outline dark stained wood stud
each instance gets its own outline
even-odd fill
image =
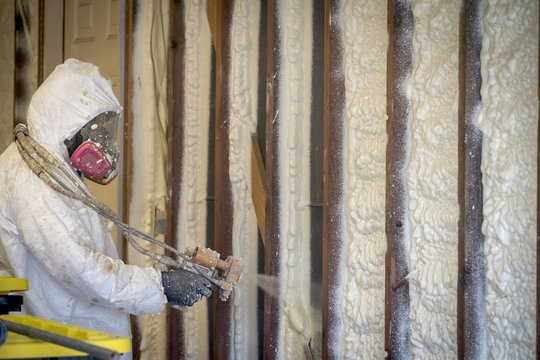
[[[280,227],[279,220],[279,200],[280,194],[278,174],[279,170],[279,150],[278,145],[280,121],[278,106],[280,87],[279,76],[280,68],[279,55],[281,47],[279,39],[279,20],[277,12],[278,1],[274,0],[268,0],[267,15],[267,56],[266,61],[267,65],[266,82],[266,157],[266,215],[265,274],[271,276],[277,276],[279,269],[279,261],[281,250],[281,242],[279,238]],[[264,332],[263,355],[264,359],[274,359],[278,356],[277,351],[279,340],[279,328],[280,306],[279,300],[265,292],[264,299]]]
[[[232,192],[229,171],[229,150],[230,102],[229,93],[231,73],[230,52],[231,52],[230,41],[232,29],[232,20],[234,5],[234,0],[216,1],[213,5],[217,6],[215,14],[217,34],[214,39],[216,51],[216,101],[215,152],[215,174],[214,243],[215,249],[224,258],[232,254],[232,239],[233,207]],[[213,359],[220,359],[228,357],[230,353],[232,326],[231,322],[232,308],[231,296],[226,302],[219,300],[217,295],[214,295]]]
[[[180,189],[182,181],[182,163],[184,143],[184,131],[185,117],[183,109],[185,102],[184,80],[185,76],[185,6],[184,1],[170,3],[170,33],[168,75],[168,127],[167,131],[168,137],[167,176],[168,191],[170,195],[167,205],[167,229],[166,242],[174,248],[178,248],[178,240],[177,236],[179,228],[178,216],[180,209],[180,200],[181,195],[179,191],[174,191],[170,189]],[[167,306],[167,341],[166,350],[168,359],[178,359],[185,358],[185,333],[183,315],[180,310]]]
[[[482,148],[482,134],[476,125],[476,115],[481,103],[480,93],[482,81],[480,67],[480,54],[482,46],[482,0],[465,0],[462,6],[460,17],[459,72],[459,114],[458,147],[459,151],[458,188],[459,217],[458,224],[458,327],[457,331],[458,345],[458,359],[476,359],[481,357],[485,349],[484,337],[485,299],[485,271],[484,238],[481,230],[483,219],[483,193],[481,168]]]
[[[386,292],[385,329],[385,348],[389,356],[393,359],[408,359],[410,355],[410,331],[409,312],[410,306],[408,272],[408,236],[406,227],[401,225],[406,223],[408,200],[405,173],[407,162],[407,138],[409,131],[410,105],[405,92],[405,85],[412,68],[412,43],[413,17],[410,0],[389,0],[388,5],[388,24],[389,42],[387,74],[387,105],[388,121],[387,126],[388,136],[387,159],[386,214],[386,234],[388,243],[386,261]]]
[[[339,268],[342,261],[340,254],[343,247],[343,221],[344,217],[342,204],[344,200],[343,188],[344,180],[343,147],[345,100],[345,78],[343,66],[343,57],[342,28],[339,16],[340,1],[334,0],[326,0],[325,4],[324,91],[324,139],[323,190],[323,347],[323,359],[336,359],[340,356],[331,352],[335,336],[341,336],[335,332],[339,325],[340,309],[336,305],[339,280]]]
[[[123,145],[123,172],[122,195],[122,216],[124,222],[129,223],[129,206],[131,198],[132,168],[133,165],[131,148],[132,144],[131,139],[132,120],[131,105],[131,101],[133,94],[133,60],[131,56],[133,48],[134,18],[136,13],[138,0],[127,1],[125,7],[125,47],[124,52],[126,54],[124,77],[125,88],[124,99],[124,123],[123,134],[125,134]],[[132,356],[134,360],[140,359],[140,351],[141,335],[137,325],[136,316],[130,315],[131,330],[132,336]],[[121,257],[124,262],[128,263],[128,250],[129,246],[127,241],[123,236],[121,250],[122,252]]]

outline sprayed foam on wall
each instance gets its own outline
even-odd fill
[[[344,17],[344,58],[346,101],[345,153],[345,203],[346,225],[345,254],[342,271],[344,282],[342,306],[343,322],[341,358],[350,359],[384,357],[385,273],[385,255],[386,251],[385,222],[386,150],[387,143],[386,122],[386,56],[388,43],[387,34],[387,4],[383,2],[367,2],[345,1],[342,9]]]
[[[167,118],[166,93],[166,79],[167,59],[166,55],[168,20],[168,6],[164,6],[159,10],[163,16],[157,16],[156,6],[161,2],[144,1],[139,3],[134,21],[133,50],[131,57],[133,61],[133,96],[131,101],[132,107],[132,150],[133,167],[131,188],[133,196],[129,203],[130,224],[143,232],[151,234],[155,205],[164,210],[164,198],[166,194],[166,150],[163,146],[165,140],[163,136]],[[141,337],[141,359],[150,359],[165,358],[165,311],[161,314],[143,315],[137,317],[137,322]],[[129,247],[129,263],[144,266],[152,266],[152,261]],[[161,250],[153,246],[147,247],[157,252]],[[139,54],[153,54],[150,56],[143,56]]]
[[[278,104],[280,123],[278,146],[280,155],[279,164],[280,202],[279,207],[280,237],[283,249],[279,272],[282,304],[282,320],[280,324],[280,338],[278,352],[280,358],[304,358],[306,349],[313,335],[312,312],[310,301],[310,223],[309,219],[310,173],[309,164],[311,88],[312,18],[312,1],[289,1],[280,2],[278,10],[281,51],[279,55],[281,91],[279,95]]]
[[[251,134],[256,133],[257,119],[258,42],[260,3],[249,0],[235,0],[230,43],[231,51],[231,74],[229,79],[230,119],[230,129],[229,136],[230,152],[229,171],[232,190],[233,206],[233,234],[232,245],[234,255],[244,260],[244,274],[257,274],[257,223],[251,195]],[[236,359],[255,359],[258,355],[257,307],[257,287],[243,280],[234,290],[233,297],[231,344],[229,358]]]
[[[206,247],[207,213],[207,198],[209,135],[211,56],[211,37],[206,12],[206,1],[191,0],[184,3],[185,50],[184,65],[184,102],[183,106],[184,122],[184,129],[181,189],[172,189],[180,192],[180,200],[178,216],[178,249],[182,250],[187,247],[194,248],[198,246]],[[209,353],[207,297],[203,299],[183,313],[184,342],[185,346],[184,353],[185,359],[205,359]]]
[[[538,105],[538,3],[533,1],[500,2],[486,1],[482,63],[483,107],[480,113],[480,126],[484,136],[483,166],[487,283],[486,295],[488,343],[491,358],[534,357],[536,260],[535,230]],[[413,1],[414,20],[414,64],[407,91],[412,106],[410,162],[406,175],[409,194],[411,249],[410,269],[411,325],[411,354],[413,358],[457,357],[457,235],[458,47],[459,1]],[[333,350],[343,358],[382,357],[384,289],[382,264],[386,243],[383,235],[384,209],[385,81],[386,17],[383,5],[369,2],[358,4],[343,0],[346,88],[346,130],[345,147],[346,181],[345,214],[347,242],[344,253],[342,302],[343,340]],[[281,90],[278,103],[280,126],[280,222],[283,256],[280,260],[281,306],[278,358],[305,358],[304,350],[313,333],[313,312],[310,306],[309,195],[309,121],[311,72],[311,3],[291,0],[279,3],[280,39],[283,52],[279,56]],[[248,189],[251,184],[249,134],[254,130],[256,74],[255,53],[257,48],[255,32],[259,9],[247,0],[237,2],[234,11],[232,47],[230,161],[234,201],[233,247],[235,255],[251,259],[255,221]],[[239,287],[234,298],[231,358],[253,358],[255,326],[250,290]],[[150,158],[159,152],[147,136],[152,127],[139,129],[139,144],[145,144],[144,151]],[[155,191],[142,179],[135,192],[154,198]],[[140,59],[139,86],[148,86],[145,59]],[[186,206],[199,209],[193,203],[197,198],[193,187],[186,191]],[[146,213],[135,208],[133,212],[145,226]],[[195,233],[201,224],[190,220],[185,225]],[[147,102],[143,104],[139,116],[150,116]],[[200,170],[186,166],[187,175],[196,173]]]
[[[407,88],[412,107],[411,132],[411,150],[407,173],[411,234],[410,271],[415,273],[410,282],[411,352],[413,358],[431,358],[439,356],[457,358],[457,308],[458,213],[457,190],[458,166],[458,86],[459,2],[446,0],[420,0],[411,2],[414,18],[413,43],[413,67]]]
[[[483,134],[482,165],[484,196],[484,215],[483,232],[485,236],[486,272],[486,299],[488,355],[492,359],[515,358],[534,358],[536,339],[536,239],[537,159],[538,95],[538,1],[485,1],[483,46],[481,58],[482,70],[482,107],[479,126]]]

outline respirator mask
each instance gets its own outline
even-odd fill
[[[117,175],[117,169],[119,154],[117,146],[117,131],[119,114],[114,112],[106,112],[99,115],[86,124],[72,139],[65,141],[69,153],[72,166],[83,174],[88,179],[99,184],[105,185],[111,182]]]

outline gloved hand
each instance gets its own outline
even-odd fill
[[[174,305],[192,306],[194,304],[198,301],[201,295],[209,297],[216,288],[216,286],[201,275],[182,269],[177,269],[167,272],[162,272],[162,282],[164,289],[164,294],[166,295],[168,302]]]

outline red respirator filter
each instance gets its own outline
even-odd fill
[[[105,153],[92,141],[85,141],[74,151],[70,159],[73,167],[84,174],[91,177],[98,178],[103,178],[108,172],[112,166]]]

